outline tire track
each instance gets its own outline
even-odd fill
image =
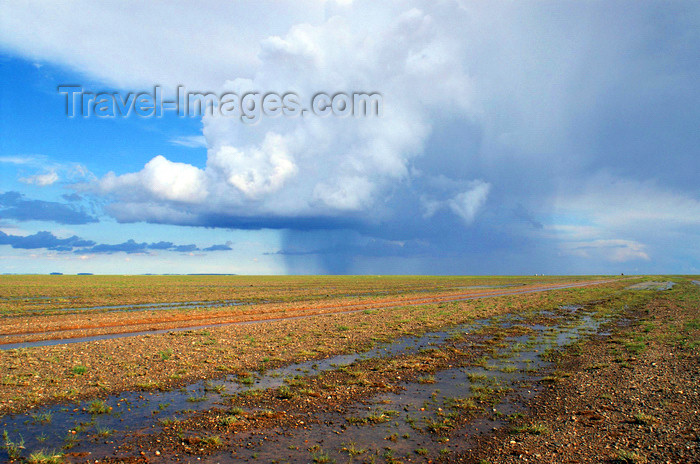
[[[232,316],[228,314],[220,315],[204,315],[192,317],[185,317],[168,321],[147,320],[129,324],[118,323],[103,325],[85,325],[46,331],[30,331],[0,335],[0,350],[86,342],[105,339],[129,337],[179,331],[196,330],[227,325],[260,323],[369,310],[387,309],[400,307],[453,302],[532,293],[605,284],[618,281],[619,279],[604,280],[535,286],[510,290],[488,291],[383,301],[329,305],[286,310],[278,310],[261,315],[253,314]]]

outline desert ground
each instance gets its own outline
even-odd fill
[[[0,276],[0,426],[3,431],[1,459],[14,462],[456,462],[478,463],[533,462],[683,463],[700,461],[700,404],[700,282],[693,276],[524,276],[502,277],[352,276],[255,277],[251,276]]]

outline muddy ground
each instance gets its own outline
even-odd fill
[[[31,425],[22,425],[21,416],[7,423],[9,444],[18,445],[18,430],[41,432],[47,451],[18,453],[19,460],[85,462],[456,462],[482,463],[519,462],[698,462],[699,362],[700,288],[687,279],[674,278],[678,285],[627,290],[620,282],[602,289],[563,290],[551,295],[535,295],[396,309],[378,319],[376,312],[326,316],[323,321],[275,324],[276,330],[245,332],[268,345],[291,347],[286,356],[260,362],[253,346],[245,345],[254,358],[216,375],[217,370],[198,370],[206,379],[194,384],[191,377],[160,383],[157,388],[106,397],[95,404],[86,385],[87,401],[71,407],[40,408],[27,416]],[[205,357],[216,352],[222,365],[232,365],[222,333],[232,333],[230,328],[198,338],[194,332],[181,340],[197,348]],[[154,366],[166,365],[180,355],[193,370],[191,354],[175,351],[166,359],[160,354],[146,356]],[[324,340],[322,351],[308,351],[313,340]],[[152,351],[159,337],[148,337],[146,346]],[[309,332],[299,340],[292,334]]]
[[[661,292],[641,308],[630,309],[626,314],[630,324],[617,327],[612,337],[594,339],[582,346],[575,346],[563,354],[556,367],[562,375],[530,403],[527,416],[513,424],[512,428],[482,439],[473,451],[449,458],[448,462],[513,463],[517,462],[560,463],[616,462],[621,463],[700,463],[700,292],[694,291],[686,284],[686,293],[682,295]]]
[[[212,379],[243,370],[274,367],[287,363],[367,349],[382,340],[394,338],[403,334],[431,330],[453,323],[515,311],[527,307],[546,307],[579,302],[583,298],[591,299],[600,298],[627,285],[623,280],[607,284],[454,302],[364,310],[345,314],[330,314],[303,319],[288,318],[271,323],[230,325],[200,330],[143,335],[121,339],[109,339],[91,342],[0,351],[0,414],[25,411],[30,407],[133,390],[157,390],[174,388],[203,379]]]

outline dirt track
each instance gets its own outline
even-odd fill
[[[104,313],[91,313],[27,317],[20,320],[16,319],[0,324],[0,346],[29,342],[66,340],[112,334],[120,334],[124,336],[140,335],[144,332],[218,325],[255,322],[313,316],[317,315],[388,308],[392,307],[442,303],[470,299],[531,293],[564,288],[588,286],[613,282],[610,280],[544,285],[529,285],[508,289],[501,288],[466,292],[447,292],[435,295],[417,297],[413,294],[400,298],[387,298],[343,301],[333,304],[300,302],[282,304],[274,303],[251,306],[234,306],[224,309],[191,311],[183,312],[176,311]]]

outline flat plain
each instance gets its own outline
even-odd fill
[[[2,458],[22,462],[475,462],[693,462],[700,458],[698,449],[700,292],[696,276],[515,276],[511,277],[411,276],[1,276],[0,281],[0,426],[3,430]]]

